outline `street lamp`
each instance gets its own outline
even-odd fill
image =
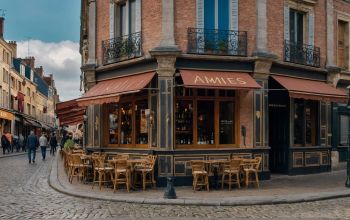
[[[348,144],[347,149],[347,178],[345,184],[346,187],[350,188],[350,145],[349,147],[350,143],[350,133],[348,133],[347,142],[347,146]],[[350,109],[350,98],[348,98],[348,101],[347,108]],[[349,91],[349,96],[350,94],[350,86],[347,87],[347,88]]]

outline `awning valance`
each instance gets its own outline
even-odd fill
[[[339,89],[333,87],[325,82],[298,78],[282,76],[272,76],[273,80],[274,79],[285,88],[288,90],[290,97],[295,98],[308,99],[312,100],[327,101],[345,103],[348,101],[348,97],[347,93]]]
[[[76,99],[73,100],[65,101],[66,102],[61,102],[56,105],[56,112],[58,119],[59,117],[59,122],[61,126],[66,125],[81,123],[83,122],[83,118],[85,114],[85,107],[79,107]]]
[[[26,118],[24,118],[24,122],[26,125],[30,125],[34,127],[41,128],[42,127],[41,124],[33,120]]]
[[[260,89],[261,87],[248,73],[236,72],[213,71],[205,70],[207,71],[199,70],[181,70],[180,73],[185,87],[192,88],[220,89],[235,89],[233,90],[242,89]]]
[[[145,73],[117,78],[103,81],[99,82],[83,95],[81,98],[77,99],[79,106],[86,106],[98,104],[108,103],[115,102],[119,102],[120,95],[138,92],[148,85],[154,76],[156,72],[149,72]]]

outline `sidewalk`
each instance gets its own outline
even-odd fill
[[[86,198],[122,202],[153,204],[199,205],[211,205],[216,206],[221,205],[225,206],[244,205],[257,205],[268,204],[291,203],[311,201],[350,196],[350,189],[345,188],[346,170],[327,173],[297,176],[272,175],[272,180],[262,181],[259,189],[252,187],[247,189],[244,187],[240,189],[233,188],[230,192],[227,188],[223,190],[199,191],[194,192],[190,187],[175,187],[177,199],[163,199],[165,188],[147,189],[146,191],[138,190],[127,193],[125,189],[121,189],[113,193],[113,189],[103,187],[101,192],[96,184],[93,190],[89,184],[78,183],[74,177],[73,184],[69,184],[67,176],[63,169],[63,162],[58,155],[53,161],[51,173],[49,179],[49,185],[58,191],[69,195]]]

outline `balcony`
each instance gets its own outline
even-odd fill
[[[228,56],[247,56],[247,32],[243,31],[222,30],[212,29],[188,28],[188,53],[191,54],[221,55]]]
[[[284,40],[284,61],[294,63],[311,66],[316,67],[320,67],[320,49],[321,48],[310,45],[292,42],[288,40]]]
[[[103,65],[120,62],[123,61],[136,58],[142,56],[142,37],[141,32],[131,34],[107,40],[102,41],[102,42]]]

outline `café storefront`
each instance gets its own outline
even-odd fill
[[[11,132],[12,121],[16,120],[14,114],[8,111],[1,109],[0,110],[0,133],[1,135],[5,133],[3,132]]]
[[[325,80],[319,80],[311,78],[290,76],[291,75],[271,74],[269,81],[269,142],[271,147],[270,158],[270,166],[271,172],[284,173],[294,175],[330,171],[331,167],[332,133],[332,105],[339,103],[346,103],[348,100],[348,94],[344,91],[327,84]]]
[[[178,69],[172,79],[172,84],[165,91],[172,95],[170,101],[161,102],[166,94],[158,75],[153,71],[119,77],[100,81],[77,100],[79,105],[87,108],[87,123],[86,150],[91,151],[103,151],[111,153],[125,152],[136,154],[148,153],[157,155],[157,164],[156,173],[159,185],[164,185],[166,176],[170,174],[177,177],[176,184],[191,184],[192,178],[190,161],[198,159],[228,159],[234,156],[239,156],[249,158],[260,156],[263,160],[260,172],[262,179],[269,178],[268,158],[269,154],[269,149],[265,147],[254,147],[253,141],[254,137],[253,121],[254,103],[254,91],[262,88],[254,79],[251,73],[245,72],[212,71],[208,70]],[[171,147],[161,146],[161,140],[170,137]],[[172,109],[169,114],[162,114],[164,108]],[[161,121],[169,122],[172,127],[164,126]]]

